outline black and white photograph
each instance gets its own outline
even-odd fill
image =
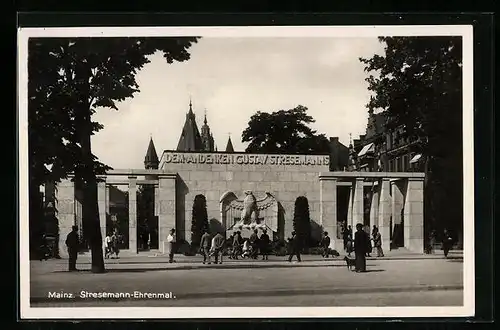
[[[472,26],[421,26],[324,26],[19,28],[18,33],[18,93],[20,306],[22,319],[145,318],[402,317],[472,316],[474,312],[474,210]]]

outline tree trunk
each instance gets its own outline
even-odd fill
[[[41,206],[40,199],[39,185],[34,180],[30,180],[29,185],[29,243],[30,259],[36,258],[38,254],[38,249],[40,241],[43,218],[43,210]]]
[[[97,201],[97,183],[95,179],[88,179],[84,187],[83,221],[84,227],[84,234],[89,241],[91,252],[91,271],[94,273],[101,273],[105,272],[102,245],[102,237],[100,229],[99,213]]]

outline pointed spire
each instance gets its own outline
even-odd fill
[[[353,133],[349,133],[349,147],[352,148],[353,147],[352,134]]]
[[[205,107],[204,116],[204,124],[207,125],[207,110]]]
[[[230,133],[227,134],[229,135],[226,147],[226,150],[225,151],[230,153],[234,153],[234,150],[230,135],[232,134]]]
[[[159,160],[156,151],[153,140],[151,134],[150,139],[150,141],[148,147],[145,158],[144,163],[146,169],[158,169],[159,164]]]
[[[192,100],[190,96],[189,106],[189,110],[188,114],[194,114],[192,108]]]
[[[199,151],[203,149],[203,145],[201,136],[197,126],[196,121],[195,115],[192,109],[192,100],[190,96],[189,110],[186,116],[186,120],[184,124],[177,148],[177,151]]]

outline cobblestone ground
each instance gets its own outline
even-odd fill
[[[293,306],[297,305],[322,306],[431,306],[462,305],[463,264],[461,259],[443,259],[439,258],[406,260],[369,260],[367,264],[368,273],[355,273],[348,271],[343,261],[338,259],[320,260],[316,259],[291,264],[278,257],[268,261],[229,261],[222,265],[202,265],[196,258],[180,259],[178,263],[170,264],[155,258],[137,257],[108,261],[108,272],[104,274],[90,274],[88,259],[82,258],[77,266],[83,271],[70,273],[66,271],[66,260],[51,260],[44,262],[31,262],[30,267],[32,306],[184,306]],[[134,292],[147,293],[171,293],[171,299],[79,299],[81,291],[87,292],[130,293],[133,298]],[[49,298],[49,292],[72,293],[75,299],[62,299]]]

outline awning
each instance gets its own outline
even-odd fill
[[[369,152],[374,152],[374,143],[369,143],[369,144],[364,146],[360,152],[359,151],[358,156],[363,156]]]
[[[420,154],[416,154],[410,161],[409,163],[411,164],[414,163],[418,162],[421,159],[422,155]]]

